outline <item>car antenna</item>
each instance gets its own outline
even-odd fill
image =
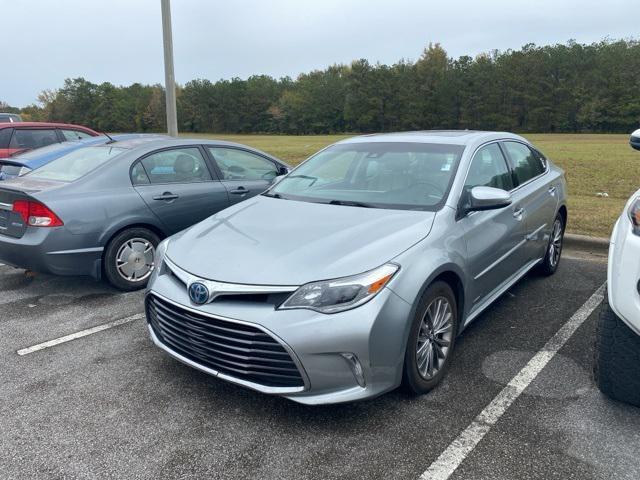
[[[107,136],[109,138],[109,142],[107,142],[107,144],[110,143],[114,143],[117,141],[110,136],[110,135],[105,132],[101,132],[101,134]]]

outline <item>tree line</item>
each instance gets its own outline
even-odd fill
[[[295,79],[257,75],[244,79],[219,80],[195,79],[177,88],[178,128],[184,132],[318,134],[346,132],[377,132],[424,129],[476,129],[530,132],[629,132],[640,124],[640,41],[632,40],[607,40],[591,44],[569,43],[544,46],[529,44],[518,50],[496,51],[472,57],[451,58],[439,44],[429,44],[417,61],[401,60],[392,65],[373,64],[363,59],[302,74]],[[143,85],[115,86],[110,83],[95,84],[82,78],[66,79],[61,89],[44,91],[38,98],[39,104],[20,109],[25,119],[83,124],[102,131],[117,132],[133,131],[148,132],[165,130],[164,90],[161,85]]]

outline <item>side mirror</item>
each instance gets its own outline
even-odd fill
[[[507,191],[497,188],[482,186],[477,186],[472,189],[469,194],[469,199],[467,211],[481,211],[499,209],[509,206],[512,202],[511,196]]]
[[[289,168],[288,168],[284,166],[280,166],[278,170],[278,176],[283,176],[289,173]]]
[[[640,129],[638,129],[631,134],[629,143],[631,147],[636,150],[640,150]]]

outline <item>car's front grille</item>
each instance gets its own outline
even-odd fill
[[[270,335],[255,327],[204,315],[182,308],[151,294],[146,299],[147,318],[154,332],[160,341],[173,351],[198,364],[235,378],[269,387],[304,387],[304,382],[299,370],[286,349]]]

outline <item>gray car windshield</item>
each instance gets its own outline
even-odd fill
[[[108,146],[95,146],[91,147],[84,147],[69,153],[27,174],[30,177],[53,180],[68,182],[74,181],[99,167],[101,165],[122,153],[126,151],[126,149]]]
[[[379,208],[414,209],[435,210],[445,201],[464,148],[462,145],[434,144],[426,143],[373,142],[334,145],[320,152],[294,170],[271,189],[265,195],[306,201]]]

